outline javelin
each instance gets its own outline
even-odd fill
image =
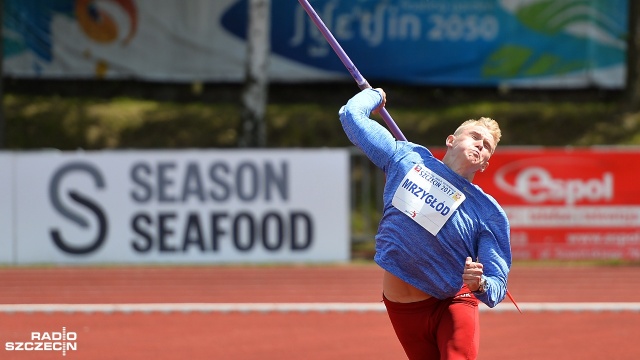
[[[299,0],[300,3],[312,20],[338,56],[344,65],[351,74],[360,89],[366,89],[371,87],[365,78],[361,74],[324,23],[307,0]],[[387,126],[396,139],[404,141],[407,140],[386,109],[382,107],[379,112]]]
[[[328,42],[356,82],[360,89],[366,89],[371,87],[365,78],[360,73],[354,64],[327,27],[307,0],[298,0],[311,19]],[[396,139],[404,141],[408,141],[403,134],[386,109],[382,107],[379,112],[389,129]],[[513,303],[520,313],[522,313],[514,298],[507,289],[506,294]]]

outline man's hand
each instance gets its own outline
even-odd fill
[[[376,88],[375,90],[379,92],[380,93],[382,97],[382,101],[380,105],[375,109],[372,112],[372,114],[378,114],[381,109],[385,106],[386,102],[386,94],[382,88]]]
[[[478,262],[473,262],[471,257],[467,257],[465,262],[465,266],[464,271],[462,276],[464,285],[465,283],[471,291],[478,291],[483,273],[483,264]]]

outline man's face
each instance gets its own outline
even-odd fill
[[[457,135],[450,135],[447,139],[446,143],[449,151],[453,153],[456,163],[456,168],[465,169],[465,173],[470,172],[482,171],[488,166],[488,162],[495,149],[496,144],[493,137],[485,127],[479,126],[468,126],[463,128],[461,132]]]

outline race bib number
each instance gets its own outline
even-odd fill
[[[424,166],[418,164],[409,171],[400,184],[394,195],[392,202],[393,206],[404,213],[432,234],[436,235],[458,207],[466,198],[464,194],[440,176]]]

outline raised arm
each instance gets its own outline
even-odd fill
[[[392,134],[382,125],[369,117],[373,111],[384,105],[385,97],[384,92],[380,89],[365,89],[349,100],[339,111],[340,119],[344,130],[347,136],[353,144],[362,150],[374,164],[381,168],[385,166],[389,159],[396,149],[396,141]]]

